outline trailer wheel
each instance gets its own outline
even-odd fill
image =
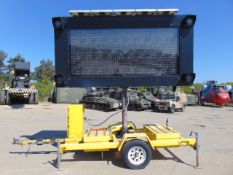
[[[152,152],[150,147],[146,142],[139,140],[131,140],[133,141],[128,141],[124,146],[122,153],[122,157],[125,164],[128,168],[133,169],[142,169],[146,167],[149,163],[151,159],[152,155]]]

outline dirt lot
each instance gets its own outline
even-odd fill
[[[13,174],[63,174],[80,174],[84,175],[89,174],[128,174],[170,174],[174,175],[189,174],[229,174],[233,174],[233,107],[188,107],[185,112],[178,112],[174,114],[158,113],[148,111],[140,112],[128,112],[129,119],[135,122],[136,126],[142,126],[143,123],[147,124],[152,123],[165,123],[167,118],[169,118],[169,125],[180,132],[184,137],[188,137],[191,130],[198,131],[200,135],[200,142],[201,146],[200,155],[200,168],[193,168],[195,161],[195,151],[188,147],[168,149],[159,149],[154,151],[152,160],[145,170],[130,170],[125,168],[120,159],[114,158],[114,152],[104,153],[104,158],[102,161],[100,153],[83,153],[79,155],[78,159],[74,161],[71,154],[67,154],[63,156],[62,167],[59,171],[55,169],[53,161],[56,157],[56,147],[49,145],[37,146],[33,145],[30,149],[30,154],[25,154],[29,147],[23,147],[21,156],[20,154],[20,146],[10,144],[13,137],[17,137],[24,136],[28,137],[33,136],[42,136],[46,137],[59,136],[66,136],[66,111],[67,105],[57,105],[44,103],[36,106],[31,105],[19,106],[0,106],[0,148],[0,174],[6,175]],[[113,112],[108,113],[90,110],[86,110],[85,115],[93,123],[99,123]],[[101,127],[107,126],[109,124],[120,120],[120,115],[114,117]],[[86,128],[91,128],[88,124],[84,123]]]

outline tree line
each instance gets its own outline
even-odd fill
[[[55,70],[53,62],[49,59],[42,59],[37,67],[32,71],[31,70],[30,79],[34,82],[32,86],[33,86],[38,89],[40,96],[40,100],[42,101],[46,100],[52,91],[54,87],[54,72]],[[0,51],[0,89],[1,89],[7,86],[9,87],[11,85],[11,81],[13,77],[13,72],[12,74],[13,68],[13,63],[16,62],[25,62],[29,61],[24,58],[24,57],[19,54],[18,54],[14,57],[8,57],[8,55],[5,51],[1,50]]]

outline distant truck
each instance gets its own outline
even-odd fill
[[[161,99],[159,101],[155,103],[154,108],[155,111],[167,111],[171,113],[175,113],[174,112],[179,110],[183,112],[185,109],[187,105],[187,100],[185,96],[186,95],[181,93],[176,94],[172,93],[160,93],[162,94],[158,94],[157,98]]]
[[[5,105],[9,105],[18,103],[23,104],[38,104],[38,100],[39,98],[38,94],[38,90],[34,88],[31,88],[30,80],[29,75],[30,77],[30,63],[28,62],[16,62],[13,64],[13,68],[14,76],[12,79],[11,85],[10,87],[6,87],[0,91],[0,104]]]

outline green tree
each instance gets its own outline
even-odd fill
[[[205,86],[201,83],[195,83],[194,86],[194,90],[196,91],[198,91],[204,88],[202,87]]]
[[[137,88],[139,89],[137,90],[141,91],[145,91],[146,92],[147,91],[147,87],[145,86],[141,86]]]
[[[6,67],[4,62],[7,57],[7,53],[1,50],[0,51],[0,89],[4,88],[6,84],[9,84],[10,83],[10,79],[8,75],[8,74],[5,73],[5,69]]]
[[[220,83],[223,85],[229,85],[233,86],[233,82],[228,82],[224,83]]]
[[[40,65],[37,67],[35,69],[34,75],[36,79],[40,81],[41,80],[47,78],[51,80],[51,81],[53,80],[54,72],[55,71],[54,66],[52,61],[48,59],[46,60],[45,61],[44,59],[40,61]]]
[[[9,58],[9,60],[7,61],[9,64],[13,64],[15,62],[25,62],[25,58],[23,57],[19,54],[18,54],[14,57]]]
[[[36,83],[35,87],[38,89],[39,93],[40,101],[44,101],[48,99],[47,98],[50,96],[52,89],[53,91],[54,86],[52,81],[48,78],[43,78],[45,79],[42,79]]]
[[[182,90],[184,93],[188,94],[192,94],[193,92],[193,88],[194,90],[193,86],[179,86],[178,88]]]
[[[0,75],[2,75],[3,74],[5,69],[5,65],[4,62],[7,57],[7,53],[1,50],[0,51]]]
[[[203,88],[203,84],[199,83],[195,83],[194,85],[190,86],[179,86],[180,89],[184,91],[184,92],[188,94],[192,94],[194,90],[195,91],[198,91],[202,89]]]
[[[45,61],[44,59],[40,61],[40,65],[39,66],[35,68],[35,70],[32,74],[32,75],[37,81],[36,85],[35,85],[39,92],[40,96],[40,100],[43,101],[48,98],[54,88],[53,81],[54,70],[54,66],[52,61],[48,59],[46,60]]]

